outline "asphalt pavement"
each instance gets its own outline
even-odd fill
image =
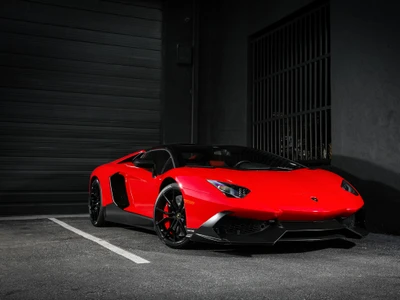
[[[113,226],[95,229],[87,218],[56,218],[78,231],[72,231],[48,219],[28,220],[0,220],[0,299],[191,299],[400,299],[400,237],[374,234],[369,234],[364,240],[327,242],[321,243],[284,244],[274,247],[238,247],[203,245],[194,245],[190,250],[175,250],[163,245],[154,233],[123,226]],[[121,251],[143,259],[147,263],[138,263],[123,256]]]

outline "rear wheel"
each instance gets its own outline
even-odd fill
[[[174,183],[164,188],[160,193],[156,201],[154,212],[154,218],[155,230],[160,239],[168,246],[172,248],[184,248],[190,243],[190,239],[187,237],[186,224],[186,216],[183,196],[178,184]]]
[[[106,225],[106,222],[104,218],[104,208],[102,207],[102,203],[101,188],[100,183],[98,179],[94,179],[91,184],[90,190],[89,201],[89,216],[92,224],[97,227],[101,227]]]

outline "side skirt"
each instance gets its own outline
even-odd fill
[[[153,219],[140,215],[133,213],[127,212],[123,210],[118,207],[113,203],[104,207],[105,209],[105,220],[110,222],[132,226],[154,231],[154,226]]]

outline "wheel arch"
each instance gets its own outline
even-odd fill
[[[167,186],[173,183],[178,183],[175,179],[171,177],[166,177],[168,178],[165,178],[162,182],[160,186],[159,191],[160,192]]]
[[[110,185],[109,181],[110,179],[108,175],[109,173],[107,169],[103,168],[98,168],[94,170],[90,176],[89,183],[89,194],[90,192],[90,187],[94,180],[98,180],[100,185],[102,196],[102,206],[105,206],[111,203],[112,203],[112,199]]]
[[[100,181],[97,175],[94,175],[90,177],[90,182],[89,180],[90,184],[95,180],[99,180]]]

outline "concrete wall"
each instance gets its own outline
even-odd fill
[[[397,37],[400,27],[396,14],[399,10],[400,4],[386,1],[383,7],[378,0],[364,0],[361,6],[358,0],[332,0],[331,4],[332,102],[332,124],[333,156],[331,169],[349,179],[360,191],[366,202],[366,215],[367,227],[373,231],[400,233],[400,117],[400,77],[399,62],[400,44]],[[270,1],[235,1],[202,2],[200,13],[200,58],[199,143],[231,143],[244,145],[248,143],[247,126],[247,40],[248,36],[270,25],[312,1],[268,0]]]
[[[177,54],[177,44],[181,45],[185,47],[191,47],[193,38],[193,2],[184,0],[165,0],[163,10],[164,24],[163,65],[164,79],[163,88],[162,143],[190,142],[191,138],[192,114],[192,97],[191,93],[192,85],[192,63],[180,63]]]
[[[362,5],[356,0],[336,0],[331,2],[332,50],[332,113],[333,165],[354,178],[354,183],[364,197],[367,204],[367,223],[371,230],[378,230],[400,233],[400,87],[400,43],[398,36],[400,25],[398,14],[400,3],[392,1],[381,2],[373,0],[363,1]]]

